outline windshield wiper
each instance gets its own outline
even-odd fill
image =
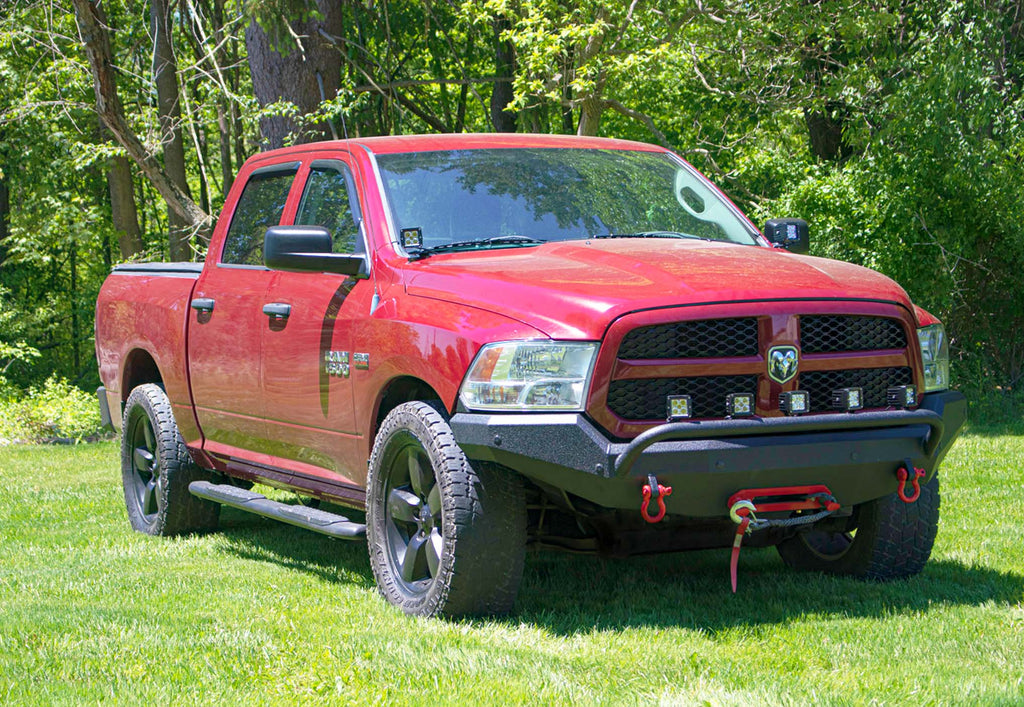
[[[626,233],[595,234],[588,237],[594,239],[628,238],[661,238],[684,239],[691,239],[711,241],[712,239],[684,233],[671,231],[641,231],[643,232]]]
[[[423,247],[409,250],[409,256],[411,260],[419,260],[436,253],[464,249],[484,249],[495,246],[524,246],[541,244],[547,241],[520,235],[503,235],[489,238],[459,241],[427,247]]]

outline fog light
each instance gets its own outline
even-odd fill
[[[754,404],[753,395],[749,394],[734,394],[727,395],[726,400],[726,407],[727,415],[731,417],[749,416],[753,414]]]
[[[862,409],[863,407],[863,399],[862,388],[855,387],[834,390],[832,396],[832,406],[836,409],[852,411]]]
[[[667,417],[670,422],[692,417],[692,403],[691,396],[687,395],[667,396]]]
[[[809,412],[809,393],[805,391],[793,391],[781,393],[779,397],[779,404],[780,410],[789,415],[799,415]]]
[[[905,386],[893,387],[887,388],[887,403],[889,407],[908,408],[916,406],[916,391],[915,387],[911,385]]]

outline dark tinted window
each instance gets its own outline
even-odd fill
[[[337,253],[353,253],[360,249],[356,216],[353,212],[351,200],[355,198],[352,188],[351,174],[346,166],[339,164],[330,166],[314,166],[309,175],[296,219],[296,225],[323,226],[330,231],[334,245],[333,250]]]
[[[287,171],[280,171],[253,175],[246,184],[231,222],[226,239],[221,262],[229,264],[263,265],[262,248],[265,233],[268,227],[279,225],[295,172],[294,168]]]

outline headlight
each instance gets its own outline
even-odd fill
[[[949,388],[949,356],[948,343],[944,327],[940,324],[935,324],[918,329],[917,331],[924,367],[924,392],[932,392]]]
[[[466,408],[478,410],[567,410],[578,411],[583,409],[591,371],[597,348],[597,343],[564,343],[545,341],[522,341],[490,344],[483,347],[474,361],[460,391],[460,399]]]

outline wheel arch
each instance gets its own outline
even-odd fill
[[[424,401],[437,401],[444,406],[442,396],[427,382],[414,376],[405,375],[392,378],[381,390],[377,398],[368,437],[372,444],[385,418],[394,408],[403,403],[417,400]]]
[[[146,349],[136,348],[131,351],[125,356],[122,368],[120,392],[121,396],[121,403],[125,402],[133,389],[140,385],[151,383],[164,386],[164,378],[154,357]]]

